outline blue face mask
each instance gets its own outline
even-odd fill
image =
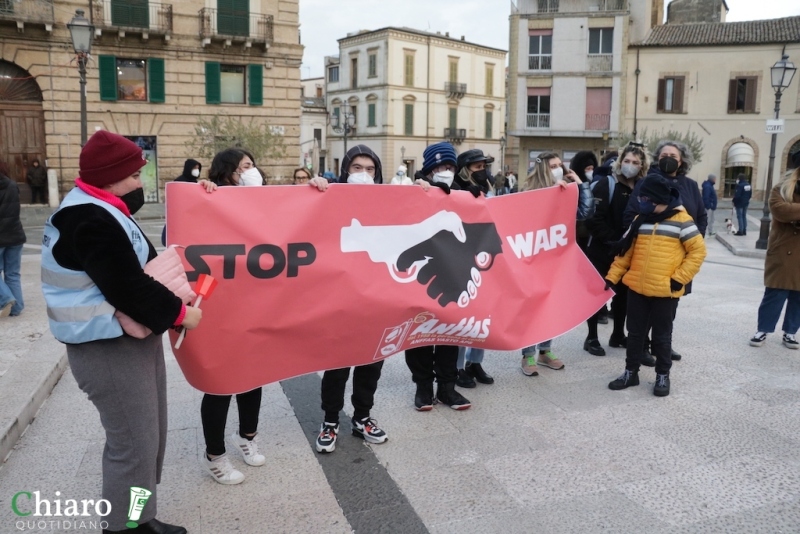
[[[639,213],[643,215],[649,215],[653,213],[656,207],[655,203],[649,200],[639,200]]]

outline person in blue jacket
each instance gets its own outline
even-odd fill
[[[734,235],[741,236],[746,235],[747,223],[746,214],[752,194],[752,187],[746,178],[744,174],[739,174],[736,188],[733,199],[733,205],[735,209],[738,223],[738,228]]]
[[[717,178],[715,174],[709,174],[707,180],[702,185],[702,195],[703,203],[708,215],[708,235],[712,237],[715,233],[714,228],[714,217],[717,204],[716,182]]]

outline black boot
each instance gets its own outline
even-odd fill
[[[135,528],[116,531],[102,530],[103,534],[127,533],[148,534],[187,534],[187,530],[183,527],[163,523],[154,518],[147,522],[139,525]]]
[[[415,407],[417,411],[428,411],[432,410],[434,402],[433,387],[433,381],[417,382],[417,390],[415,396]]]
[[[584,343],[583,349],[593,355],[598,356],[605,356],[606,353],[602,346],[597,338],[587,338]]]
[[[623,335],[616,335],[612,333],[609,339],[609,346],[615,348],[627,348],[627,338]]]
[[[455,390],[455,382],[449,382],[447,383],[439,383],[436,396],[438,401],[450,407],[455,410],[465,410],[471,407],[471,404],[468,400]]]
[[[651,354],[650,350],[646,348],[643,353],[640,357],[640,364],[649,367],[655,367],[656,362],[656,358]]]
[[[682,359],[682,355],[673,350],[671,350],[671,359],[674,361],[679,361]]]
[[[478,382],[484,384],[493,384],[494,380],[482,367],[480,363],[466,362],[465,367],[465,372],[475,379]]]
[[[476,388],[476,382],[469,372],[465,370],[458,370],[458,377],[456,381],[456,385],[463,388]]]

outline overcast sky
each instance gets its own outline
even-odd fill
[[[300,15],[302,42],[305,47],[301,77],[305,78],[322,76],[324,56],[338,54],[338,40],[350,32],[361,30],[372,30],[388,26],[404,26],[426,31],[449,33],[457,38],[464,35],[468,41],[506,50],[508,49],[508,19],[510,12],[510,0],[403,0],[399,2],[387,2],[383,0],[300,0]],[[800,15],[800,0],[726,0],[729,7],[728,21],[763,19]]]

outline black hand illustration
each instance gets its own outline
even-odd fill
[[[397,269],[404,272],[415,262],[428,258],[428,263],[421,268],[416,280],[423,285],[430,283],[427,288],[428,295],[443,307],[452,302],[457,302],[460,307],[464,307],[477,296],[477,289],[481,282],[480,272],[490,269],[496,255],[502,252],[501,241],[494,224],[489,223],[463,224],[467,240],[462,244],[450,231],[441,231],[429,239],[403,252],[397,260]]]

